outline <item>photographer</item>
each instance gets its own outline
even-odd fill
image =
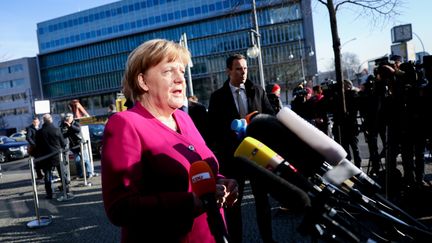
[[[396,167],[396,158],[400,151],[401,129],[401,119],[403,107],[401,82],[400,79],[403,75],[403,71],[399,69],[401,62],[400,56],[392,56],[390,60],[382,60],[378,63],[377,74],[377,78],[382,85],[384,96],[384,117],[386,117],[387,142],[386,170],[388,170],[390,174],[395,175],[391,178],[396,178],[400,177],[401,173]],[[396,189],[397,189],[396,183],[388,183]]]
[[[401,151],[404,174],[404,181],[406,186],[427,186],[427,183],[423,180],[424,176],[424,153],[426,141],[426,133],[427,121],[424,112],[427,108],[427,101],[425,93],[425,85],[422,80],[418,79],[416,68],[412,62],[405,62],[400,65],[400,70],[404,72],[402,77],[400,79],[403,93],[402,97],[403,103],[403,107],[401,119]]]
[[[312,90],[308,87],[304,88],[302,84],[301,84],[294,88],[293,93],[294,98],[292,102],[291,103],[291,109],[295,112],[301,117],[309,121],[310,117],[311,117],[310,112],[309,104],[307,102],[311,96],[312,94]]]
[[[361,117],[363,118],[362,127],[366,141],[368,145],[369,155],[369,160],[372,165],[372,168],[369,172],[370,175],[377,176],[380,170],[381,164],[380,165],[381,159],[378,146],[378,136],[380,137],[383,147],[381,154],[385,155],[386,139],[386,118],[384,110],[385,96],[385,87],[378,73],[377,69],[374,70],[374,75],[370,75],[367,79],[359,93],[360,102],[360,108],[359,106]]]
[[[60,126],[63,136],[67,141],[69,145],[69,149],[73,152],[78,176],[83,179],[83,173],[81,161],[81,155],[85,163],[86,174],[87,178],[91,178],[93,175],[93,171],[89,160],[87,156],[82,156],[80,146],[82,139],[81,132],[81,128],[78,122],[74,120],[72,113],[67,113],[64,118],[63,122]]]
[[[346,109],[346,114],[336,113],[333,114],[333,120],[334,124],[333,129],[333,134],[336,138],[340,138],[341,144],[348,154],[347,157],[348,160],[354,160],[355,165],[360,168],[361,164],[361,158],[359,153],[358,144],[358,140],[359,128],[357,120],[357,117],[359,109],[359,100],[358,91],[356,87],[354,87],[352,81],[345,79],[344,82],[344,86]],[[352,152],[353,153],[349,152],[351,147]]]

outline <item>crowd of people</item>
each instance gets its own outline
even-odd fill
[[[35,158],[34,168],[36,173],[36,180],[43,180],[45,185],[46,198],[51,200],[55,189],[53,185],[54,182],[64,180],[66,188],[66,192],[69,192],[69,187],[70,183],[68,174],[69,168],[61,168],[62,157],[69,155],[65,152],[70,150],[73,154],[75,168],[77,173],[77,178],[83,178],[83,171],[81,157],[84,162],[86,174],[86,178],[90,178],[96,175],[90,163],[89,155],[81,152],[88,153],[87,149],[81,149],[83,141],[81,127],[72,113],[67,113],[62,117],[61,121],[57,126],[53,121],[53,117],[49,114],[42,115],[42,125],[41,127],[39,117],[35,116],[31,124],[26,129],[26,139],[29,143],[28,148],[29,155]],[[63,185],[58,187],[59,192],[64,190]]]
[[[370,167],[369,174],[377,177],[383,174],[383,170],[388,170],[394,183],[389,182],[387,186],[396,188],[401,178],[403,183],[399,186],[411,187],[416,186],[430,186],[424,179],[424,154],[431,139],[431,129],[427,122],[430,117],[427,106],[431,102],[432,96],[431,69],[426,65],[416,65],[412,62],[402,62],[401,56],[393,56],[389,59],[377,59],[375,71],[370,75],[356,88],[350,80],[344,79],[344,112],[342,109],[341,88],[338,84],[331,82],[313,87],[313,91],[308,87],[299,86],[294,92],[295,97],[291,104],[291,109],[340,143],[348,153],[348,159],[360,167],[361,159],[358,147],[358,135],[363,132],[368,146]],[[401,154],[403,172],[397,169],[397,158]],[[379,138],[384,148],[379,151]]]

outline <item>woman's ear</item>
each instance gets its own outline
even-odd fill
[[[148,88],[146,81],[145,80],[144,74],[139,74],[138,77],[138,84],[140,88],[146,92],[149,90],[149,86]]]

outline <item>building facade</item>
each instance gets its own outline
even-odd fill
[[[95,115],[104,113],[109,104],[113,103],[117,93],[121,91],[121,81],[128,54],[140,44],[150,39],[161,38],[178,41],[184,32],[188,38],[188,47],[192,54],[192,79],[194,92],[203,104],[207,104],[211,93],[222,85],[227,77],[225,71],[225,61],[229,54],[240,53],[246,55],[246,51],[252,44],[251,30],[254,26],[251,0],[191,0],[187,1],[173,0],[124,0],[47,21],[37,24],[41,81],[45,100],[49,99],[53,105],[53,113],[61,113],[67,111],[67,106],[70,100],[78,98],[90,114]],[[294,1],[283,0],[279,1],[256,0],[257,13],[261,39],[263,67],[266,84],[277,82],[284,87],[292,88],[305,77],[312,77],[316,72],[316,57],[306,55],[315,49],[310,0]],[[259,84],[258,64],[256,59],[248,59],[249,67],[249,77]]]
[[[18,131],[31,124],[34,113],[34,100],[41,98],[41,89],[38,75],[37,60],[35,56],[31,58],[21,58],[0,63],[0,129],[16,128]]]

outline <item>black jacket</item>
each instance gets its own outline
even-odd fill
[[[207,111],[206,107],[202,104],[197,102],[189,101],[188,102],[188,114],[189,114],[198,130],[206,142],[207,142],[208,138],[208,126]]]
[[[37,130],[33,124],[29,125],[31,126],[26,127],[26,139],[30,145],[34,146],[35,144],[36,146],[35,138],[36,140],[36,134]]]
[[[69,148],[75,153],[79,152],[80,150],[78,146],[82,140],[81,133],[80,135],[81,129],[81,128],[78,122],[74,121],[73,121],[70,127],[65,122],[60,125],[61,132],[63,136],[64,140],[65,138],[68,144],[69,144]]]
[[[59,152],[65,148],[65,143],[59,128],[54,126],[52,123],[44,123],[41,129],[36,132],[36,136],[37,156],[38,157],[44,156],[52,153],[57,152],[48,158],[38,162],[41,168],[46,169],[50,168],[59,164],[60,160]]]

